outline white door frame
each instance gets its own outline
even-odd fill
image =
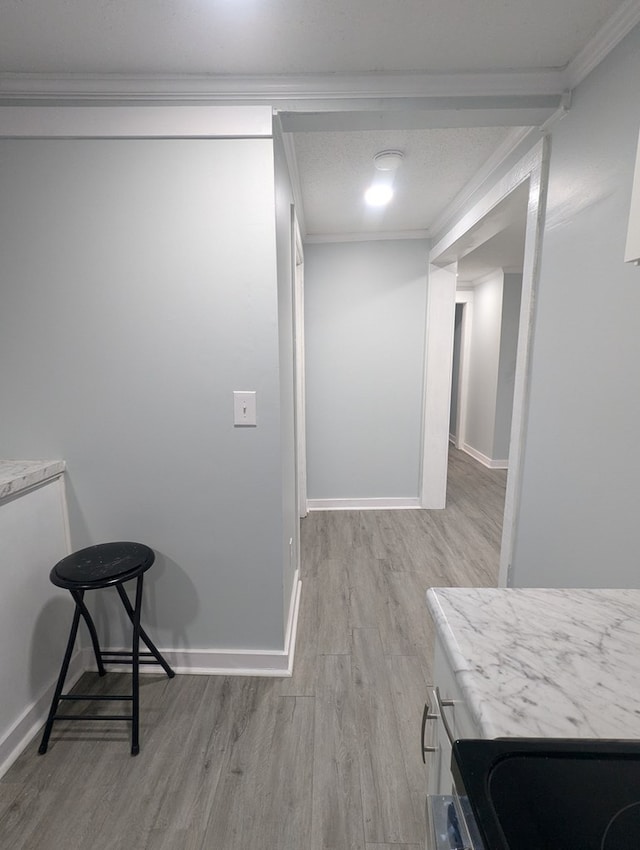
[[[455,439],[455,445],[456,449],[462,449],[466,442],[466,431],[470,362],[471,340],[473,317],[473,291],[469,290],[456,291],[455,303],[463,305],[460,339],[459,368],[458,377],[457,417]]]
[[[528,404],[531,350],[533,337],[534,312],[539,275],[541,233],[543,229],[549,152],[547,139],[543,138],[466,214],[432,247],[429,256],[429,290],[432,284],[432,273],[443,265],[449,266],[455,258],[446,252],[499,203],[525,181],[529,180],[529,195],[527,213],[519,335],[517,351],[513,412],[499,575],[498,584],[502,586],[510,585],[510,569],[518,523],[520,488],[524,455]],[[451,361],[454,326],[452,319],[445,328],[437,328],[433,322],[439,318],[427,309],[425,364],[425,387],[430,389],[424,393],[422,482],[421,487],[421,507],[431,509],[444,508],[446,499],[446,461],[431,457],[444,426],[447,433],[450,413]],[[447,378],[449,391],[445,396],[440,390],[441,379],[434,381],[433,371],[437,362]],[[455,311],[455,291],[449,284],[447,297],[441,292],[444,299],[449,298],[451,311]],[[439,311],[442,316],[448,311],[444,302]],[[448,446],[441,452],[445,459],[448,453]]]
[[[307,490],[306,441],[306,402],[304,323],[304,256],[302,239],[294,205],[292,206],[293,252],[294,301],[294,360],[295,382],[295,423],[297,486],[298,517],[305,517],[308,513]]]

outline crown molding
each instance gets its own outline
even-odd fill
[[[283,131],[292,133],[397,130],[458,129],[466,127],[506,127],[539,126],[547,122],[560,107],[562,100],[562,95],[524,95],[504,97],[470,97],[410,98],[369,101],[359,100],[340,102],[341,109],[335,109],[325,100],[320,107],[317,103],[310,103],[308,110],[277,110],[282,122]]]
[[[519,127],[513,129],[474,176],[453,199],[432,224],[428,232],[429,237],[433,238],[442,234],[450,223],[457,218],[462,210],[481,186],[491,178],[505,161],[521,144],[530,139],[532,143],[539,138],[539,130],[534,127]]]
[[[217,100],[256,103],[267,101],[279,108],[294,110],[305,104],[329,101],[333,109],[341,101],[386,99],[472,97],[498,97],[560,95],[565,87],[564,73],[556,69],[544,69],[540,71],[519,71],[441,74],[425,73],[314,74],[263,76],[191,75],[61,75],[9,73],[0,74],[0,97],[6,100],[95,102],[108,101],[188,101]]]
[[[571,90],[577,86],[617,45],[640,21],[640,0],[627,0],[616,12],[611,15],[597,33],[584,47],[565,68],[564,72],[566,89]]]
[[[332,243],[355,242],[418,239],[423,239],[428,241],[429,235],[427,230],[412,230],[408,231],[386,231],[363,233],[317,234],[306,235],[305,244],[315,244]]]
[[[640,20],[640,0],[627,0],[618,10],[608,18],[598,32],[566,67],[501,71],[442,73],[414,72],[342,74],[252,75],[161,75],[0,73],[0,99],[7,101],[34,102],[114,102],[230,101],[255,104],[268,103],[291,111],[308,108],[310,103],[326,110],[337,107],[335,102],[361,100],[463,98],[559,95],[577,85],[619,42]]]
[[[640,0],[626,0],[565,68],[478,73],[422,73],[315,74],[263,76],[171,75],[105,75],[0,73],[0,103],[8,107],[65,107],[207,105],[270,106],[282,115],[282,135],[299,220],[305,216],[295,151],[287,122],[297,129],[314,129],[312,113],[320,114],[317,129],[322,129],[322,115],[342,129],[348,113],[361,113],[350,120],[363,129],[370,117],[384,115],[390,126],[406,122],[406,116],[422,111],[414,121],[419,125],[465,126],[483,119],[485,124],[527,122],[527,127],[515,127],[500,147],[427,230],[394,232],[305,235],[307,243],[364,241],[394,239],[428,239],[440,234],[519,146],[540,136],[540,125],[545,130],[569,109],[568,95],[640,21]],[[104,124],[102,116],[94,116],[95,126]]]

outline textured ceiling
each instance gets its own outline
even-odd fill
[[[351,0],[2,0],[0,7],[0,72],[123,73],[276,74],[421,71],[440,72],[564,67],[622,2],[618,0]]]
[[[307,234],[311,236],[330,234],[412,231],[428,229],[442,210],[474,175],[504,139],[510,130],[498,127],[485,128],[308,133],[295,134],[294,141],[299,170]],[[364,192],[374,179],[381,176],[374,166],[373,156],[386,148],[403,151],[404,159],[394,178],[394,198],[388,206],[382,209],[367,207],[364,201]]]
[[[59,76],[63,90],[83,92],[82,82],[106,80],[116,87],[126,76],[155,81],[157,95],[171,91],[169,78],[184,75],[188,85],[196,79],[224,83],[230,75],[249,76],[254,83],[228,83],[243,92],[241,102],[252,102],[257,77],[268,77],[273,90],[310,91],[308,105],[276,103],[284,118],[299,120],[291,137],[299,174],[302,225],[313,237],[414,233],[427,230],[517,125],[540,125],[557,106],[542,114],[521,97],[507,109],[455,104],[430,104],[424,87],[425,75],[437,86],[445,79],[452,86],[465,73],[501,72],[490,91],[474,89],[474,78],[464,78],[477,97],[500,94],[500,87],[521,72],[548,72],[566,67],[606,22],[636,0],[325,0],[0,0],[0,85],[10,86],[45,75]],[[364,208],[363,193],[374,173],[372,155],[385,148],[400,148],[406,159],[397,176],[394,202],[376,215]],[[364,103],[352,91],[375,90],[384,73],[387,87],[409,87],[404,103],[371,95]],[[313,82],[322,90],[341,80],[355,80],[348,103],[338,95],[324,107]]]

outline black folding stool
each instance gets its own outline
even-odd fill
[[[76,606],[65,654],[39,750],[40,755],[46,753],[54,720],[119,720],[132,722],[131,755],[139,754],[139,664],[160,664],[170,679],[176,675],[140,625],[143,583],[143,576],[156,559],[153,550],[142,544],[130,542],[114,542],[89,547],[67,556],[55,565],[49,574],[52,584],[70,591]],[[62,693],[77,634],[81,615],[85,620],[91,638],[99,675],[105,676],[104,662],[119,663],[130,660],[132,667],[132,689],[130,695],[94,695]],[[101,651],[94,623],[83,599],[85,591],[112,587],[116,588],[133,628],[132,651]],[[70,700],[107,700],[130,701],[132,705],[131,715],[74,715],[58,713],[59,702]],[[137,578],[134,607],[131,603],[123,587],[124,582]],[[149,651],[138,651],[141,638]]]

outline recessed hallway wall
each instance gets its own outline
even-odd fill
[[[398,240],[308,245],[305,249],[305,312],[307,382],[308,498],[315,500],[386,498],[418,498],[427,259],[427,243],[423,240]]]

